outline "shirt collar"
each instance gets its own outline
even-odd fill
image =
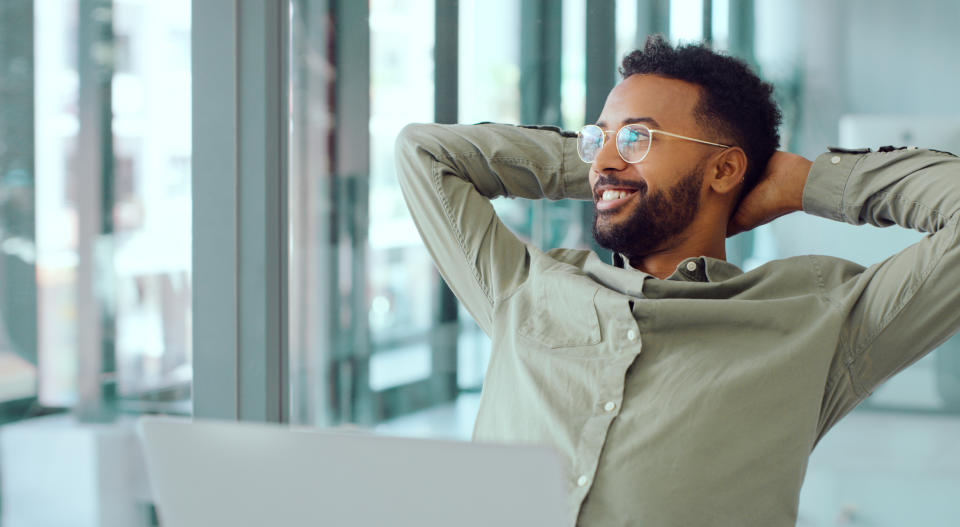
[[[741,268],[727,261],[708,257],[701,257],[705,263],[705,270],[708,281],[713,282],[722,282],[736,277],[743,274]]]
[[[675,271],[667,280],[721,282],[743,274],[742,270],[737,266],[727,261],[710,257],[700,256],[700,257],[684,259],[677,267]],[[629,266],[629,261],[623,254],[613,252],[612,261],[614,267],[630,272],[640,273],[645,278],[653,276],[641,271],[635,270]]]

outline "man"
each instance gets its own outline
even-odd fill
[[[808,456],[822,435],[882,382],[943,342],[960,328],[960,162],[950,154],[908,148],[874,153],[832,151],[811,161],[776,150],[779,115],[766,86],[741,63],[698,46],[674,48],[656,37],[623,60],[623,81],[611,91],[595,128],[587,125],[577,136],[553,130],[486,124],[469,126],[411,125],[398,138],[398,167],[402,188],[422,236],[447,282],[494,343],[475,430],[475,440],[542,443],[555,447],[565,463],[570,525],[794,525]],[[797,210],[854,224],[897,225],[934,234],[871,268],[822,255],[777,260],[746,273],[724,260],[725,237]],[[545,253],[518,240],[497,218],[488,200],[500,196],[540,199],[592,199],[596,207],[595,237],[616,253],[614,266],[602,262],[590,251],[559,249]]]

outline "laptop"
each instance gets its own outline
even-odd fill
[[[559,457],[547,447],[516,446],[376,436],[369,433],[288,427],[274,424],[188,420],[144,416],[138,424],[147,463],[148,475],[162,527],[214,526],[398,526],[529,527],[562,525],[565,510]]]

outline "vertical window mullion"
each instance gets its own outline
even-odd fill
[[[194,391],[194,416],[210,418],[284,422],[288,417],[285,319],[286,283],[287,215],[285,194],[287,123],[285,62],[289,19],[288,2],[238,2],[227,0],[193,1],[193,153]]]

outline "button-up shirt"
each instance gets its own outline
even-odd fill
[[[423,239],[445,280],[494,343],[474,433],[474,440],[551,445],[564,462],[568,525],[602,526],[639,525],[795,525],[800,489],[811,450],[826,432],[882,382],[932,350],[960,328],[960,160],[949,154],[917,149],[870,153],[828,152],[815,160],[802,195],[804,212],[853,224],[898,225],[932,234],[868,269],[846,260],[824,256],[802,256],[773,261],[745,273],[729,262],[707,257],[686,258],[666,280],[605,263],[589,250],[556,249],[545,252],[517,238],[497,217],[489,200],[501,196],[535,199],[591,199],[587,165],[577,158],[575,136],[558,130],[485,124],[477,125],[409,125],[397,142],[397,167],[403,192]]]

